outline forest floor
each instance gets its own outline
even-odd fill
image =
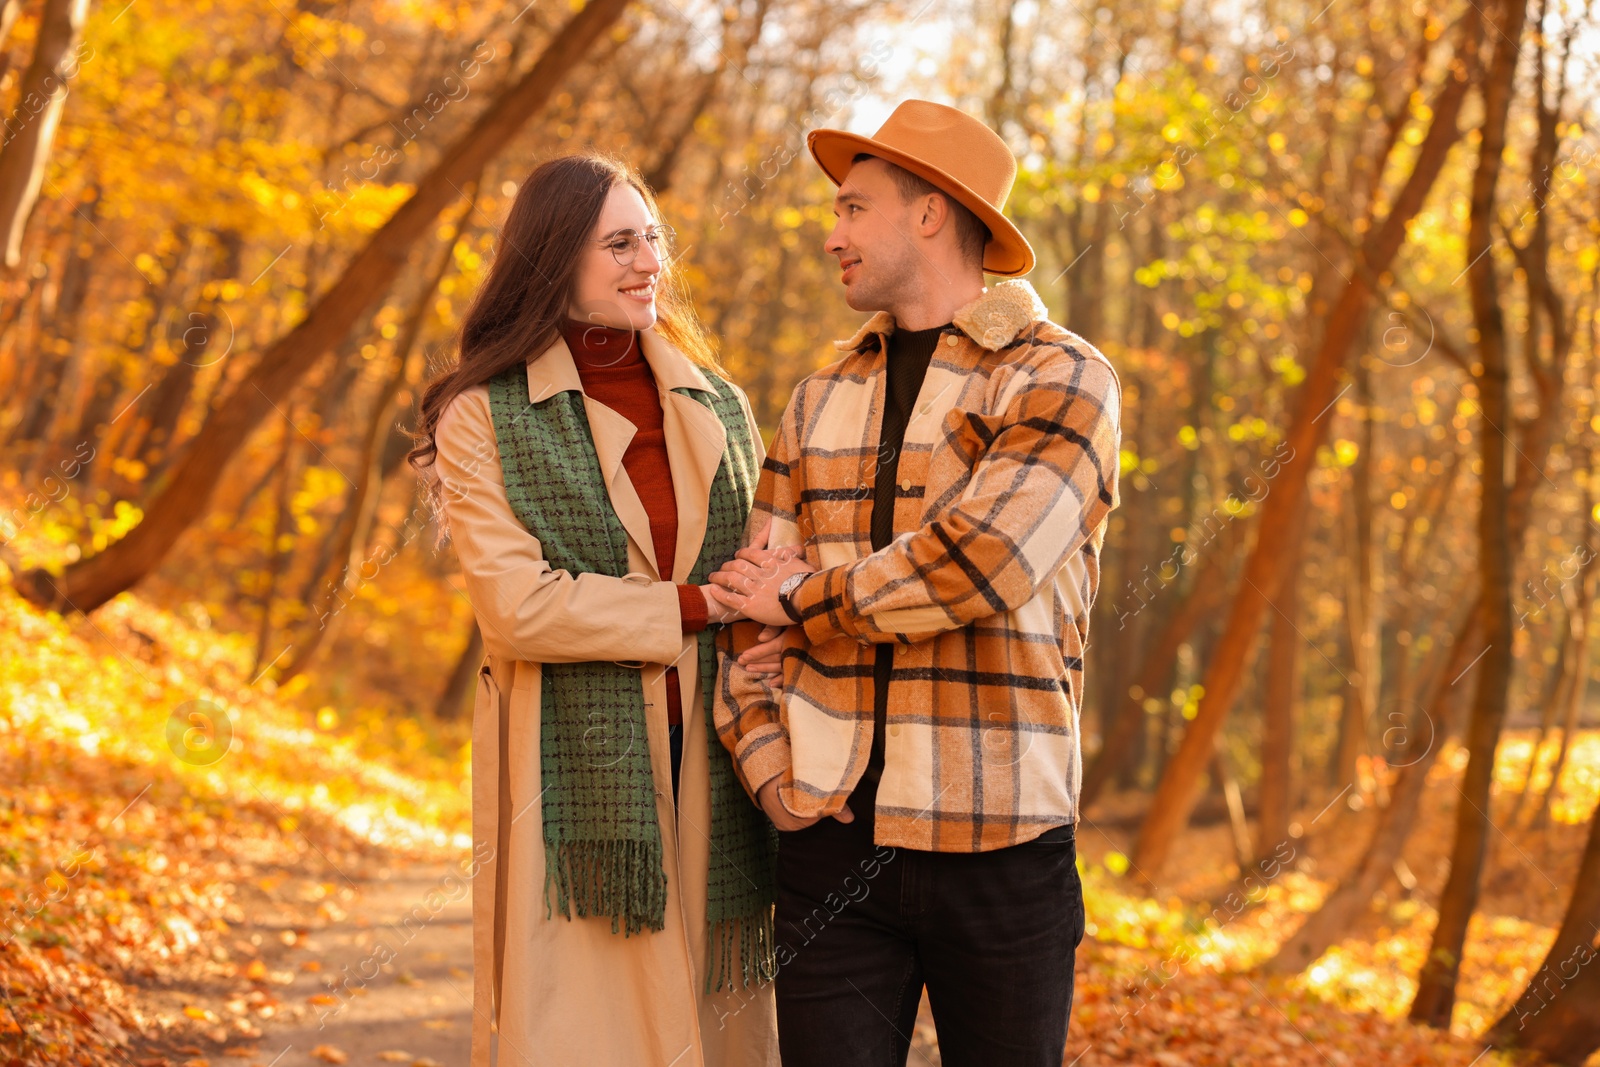
[[[300,707],[293,693],[252,685],[251,640],[210,629],[202,613],[162,610],[126,595],[87,619],[36,612],[0,587],[0,914],[0,1064],[299,1067],[330,1063],[465,1067],[471,1017],[470,896],[453,876],[468,851],[470,816],[464,724],[420,728],[412,719],[368,710]],[[1251,973],[1361,849],[1372,811],[1353,810],[1366,788],[1308,795],[1294,857],[1249,907],[1216,909],[1239,877],[1227,826],[1198,826],[1186,835],[1159,894],[1143,895],[1124,877],[1138,797],[1110,797],[1079,829],[1090,928],[1080,953],[1066,1064],[1212,1065],[1483,1064],[1498,1062],[1472,1040],[1523,986],[1553,936],[1582,844],[1582,821],[1600,791],[1600,734],[1583,734],[1560,785],[1555,819],[1541,830],[1497,834],[1467,949],[1452,1033],[1412,1027],[1402,1018],[1433,921],[1432,888],[1441,883],[1461,753],[1447,750],[1433,772],[1424,815],[1406,855],[1411,892],[1394,880],[1351,935],[1297,979],[1269,979]],[[1504,824],[1527,768],[1530,738],[1514,733],[1504,742],[1495,816]],[[373,964],[376,937],[425,900],[430,919],[391,961]],[[939,1063],[931,1018],[923,1011],[911,1062]],[[374,974],[354,996],[330,992],[344,973]]]

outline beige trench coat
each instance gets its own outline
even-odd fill
[[[586,396],[586,412],[612,505],[628,535],[630,574],[624,579],[551,570],[538,543],[514,516],[505,494],[486,385],[466,390],[447,407],[435,432],[445,512],[487,653],[478,681],[472,743],[474,999],[472,1067],[565,1067],[757,1067],[778,1062],[772,985],[704,996],[709,813],[708,756],[730,758],[706,732],[694,634],[682,634],[675,583],[687,580],[703,540],[710,485],[725,446],[725,429],[708,407],[673,388],[710,386],[698,367],[653,331],[644,331],[642,348],[659,387],[678,512],[678,537],[672,575],[657,574],[647,514],[621,462],[635,428],[624,416]],[[539,739],[541,662],[642,661],[647,727],[669,887],[664,930],[625,937],[601,918],[571,919],[545,911]],[[569,349],[560,339],[528,367],[530,401],[582,387]],[[678,666],[685,730],[679,811],[674,816],[665,697],[667,663]],[[762,443],[745,400],[744,408],[758,452]]]

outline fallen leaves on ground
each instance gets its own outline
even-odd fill
[[[258,1057],[262,1022],[314,1011],[326,994],[287,1004],[273,993],[318,963],[285,957],[306,948],[311,927],[344,919],[354,900],[342,874],[367,860],[448,859],[468,842],[466,752],[435,752],[413,735],[393,764],[377,758],[374,738],[355,744],[326,713],[250,687],[248,640],[215,632],[125,594],[88,620],[39,612],[0,587],[0,909],[9,918],[0,934],[0,1043],[12,1064],[167,1067]],[[1138,894],[1113,872],[1125,844],[1087,825],[1080,833],[1090,927],[1080,955],[1067,1061],[1086,1067],[1117,1063],[1188,1065],[1470,1064],[1480,1051],[1471,1039],[1532,973],[1559,917],[1579,826],[1569,819],[1599,782],[1600,737],[1585,734],[1574,744],[1556,796],[1555,817],[1531,849],[1548,873],[1541,883],[1503,861],[1485,871],[1484,907],[1470,929],[1454,1035],[1410,1026],[1400,1018],[1435,919],[1425,894],[1381,894],[1362,926],[1298,978],[1266,980],[1248,973],[1322,897],[1363,841],[1357,814],[1290,867],[1244,910],[1219,923],[1210,904],[1231,876],[1221,830],[1196,827],[1180,845],[1194,856],[1161,899]],[[1448,840],[1449,804],[1429,803],[1410,863],[1429,884],[1436,882],[1439,842]],[[233,735],[214,763],[179,759],[206,749],[208,716],[221,710]],[[1510,765],[1527,767],[1532,739],[1509,736]],[[312,1051],[323,1062],[348,1063],[345,1050],[326,1044]],[[1440,759],[1437,789],[1448,793],[1457,760]],[[431,1061],[393,1049],[377,1059],[426,1067]],[[1525,769],[1497,782],[1503,799],[1522,785]]]
[[[274,964],[300,937],[293,926],[341,918],[350,895],[337,869],[355,869],[366,854],[443,855],[464,843],[469,804],[459,781],[421,781],[355,754],[337,736],[306,726],[306,712],[249,688],[248,656],[234,643],[125,595],[88,620],[38,612],[4,586],[0,594],[0,911],[0,1050],[9,1064],[162,1065],[191,1062],[260,1035],[262,1021],[299,1008],[282,1005],[271,990],[293,980],[293,971]],[[198,698],[245,723],[216,762],[197,766],[177,758],[168,722]],[[279,944],[253,942],[239,935],[247,922],[285,924]]]

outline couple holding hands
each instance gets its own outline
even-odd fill
[[[1049,318],[1029,282],[1034,253],[1003,211],[1017,163],[998,135],[958,109],[904,101],[873,137],[816,129],[807,147],[838,190],[826,253],[837,257],[848,306],[872,316],[837,347],[838,360],[799,383],[767,453],[744,394],[724,377],[670,261],[671,235],[647,186],[626,165],[586,154],[549,160],[518,189],[491,268],[462,327],[459,362],[426,390],[420,428],[442,522],[454,541],[486,648],[473,721],[474,979],[472,1066],[718,1067],[904,1064],[924,988],[946,1065],[1060,1065],[1085,914],[1074,849],[1084,651],[1108,514],[1118,504],[1120,382],[1103,354]]]

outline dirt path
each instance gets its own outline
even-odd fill
[[[309,932],[295,947],[300,951],[293,982],[277,989],[277,996],[287,1004],[306,1007],[264,1024],[253,1062],[272,1067],[317,1067],[333,1061],[357,1065],[395,1063],[429,1067],[468,1067],[472,1005],[470,891],[449,876],[457,869],[442,865],[376,869],[370,878],[355,878],[355,899],[344,904],[346,916]]]
[[[294,979],[274,990],[288,1010],[262,1024],[250,1067],[319,1067],[333,1061],[357,1067],[390,1063],[423,1067],[468,1067],[471,1021],[471,897],[448,878],[453,868],[442,865],[381,869],[353,878],[354,899],[344,901],[345,917],[307,931],[281,963],[293,967]],[[925,998],[909,1062],[923,1067],[938,1067],[940,1060]]]

